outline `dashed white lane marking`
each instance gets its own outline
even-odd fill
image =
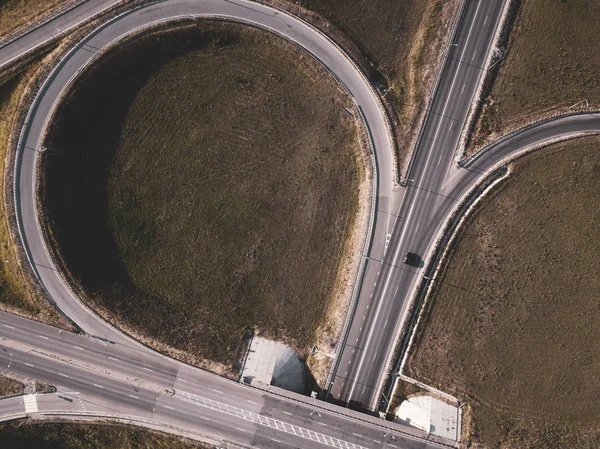
[[[363,320],[365,320],[366,316],[367,315],[363,316]]]
[[[319,425],[326,427],[328,427],[328,425],[324,423],[318,422]]]
[[[211,390],[217,393],[222,394],[223,394],[223,392],[219,390],[215,389],[213,389]]]
[[[352,353],[355,353],[355,349],[353,349]]]
[[[57,373],[58,375],[66,378],[69,378],[69,376],[65,374],[61,373]]]
[[[10,329],[14,329],[15,328],[6,324],[4,324],[4,326]]]
[[[395,292],[394,293],[394,297],[396,295],[399,288],[399,284],[396,288]]]
[[[378,351],[376,351],[373,358],[373,361],[375,361]]]
[[[359,331],[362,331],[362,327],[361,328],[360,326]]]
[[[366,308],[369,309],[370,305],[370,304],[371,303],[367,304]]]
[[[478,1],[473,20],[470,26],[465,43],[465,46],[461,54],[459,61],[462,60],[470,39],[473,27],[479,11],[482,2]],[[458,68],[453,77],[449,92],[442,111],[441,116],[444,116],[451,98],[455,83],[460,70]],[[400,253],[404,239],[405,239],[408,233],[404,232],[401,237],[396,248],[396,252],[394,255],[392,265],[396,265],[396,261]],[[365,355],[369,350],[371,339],[373,332],[368,335],[364,348],[363,355]],[[384,284],[383,292],[381,296],[385,297],[389,283],[391,280],[391,271]],[[410,222],[416,203],[416,200],[411,206],[405,221]],[[374,318],[374,322],[377,322],[383,301],[380,301]],[[357,377],[360,373],[362,368],[362,364],[364,360],[364,356],[360,359],[356,373]],[[433,139],[434,143],[437,139],[440,128],[443,121],[440,120]],[[354,383],[347,398],[349,401],[353,396],[356,383]],[[430,156],[433,153],[430,151],[424,167],[424,174],[426,174]]]
[[[139,399],[139,397],[132,395],[127,395],[132,398],[140,400]]]
[[[45,336],[39,335],[40,338],[47,340],[49,340],[49,338]]]
[[[119,361],[120,360],[116,358],[111,356],[108,356],[108,358],[115,361]]]
[[[360,434],[354,433],[352,434],[358,437],[362,437],[362,435]]]
[[[78,346],[74,346],[76,345],[72,346],[76,349],[80,350],[84,350],[84,349]]]
[[[381,441],[377,440],[373,440],[375,443],[379,444],[383,443]]]
[[[377,284],[377,282],[375,282],[374,285],[375,287]]]
[[[25,365],[30,367],[34,367],[34,365],[26,362],[24,362]]]
[[[484,24],[483,25],[485,26],[487,22],[488,18],[487,14],[484,21]]]
[[[247,402],[257,405],[257,402],[251,400],[247,400]]]
[[[98,388],[104,389],[106,387],[96,384],[94,384],[92,385]]]
[[[360,339],[356,338],[355,342],[359,342],[357,341]]]
[[[249,431],[244,429],[242,429],[238,427],[236,427],[236,430],[247,433],[249,433]]]
[[[380,275],[380,271],[378,271],[377,275],[379,276]]]
[[[176,410],[172,407],[168,406],[165,405],[164,407],[171,410]]]
[[[293,414],[289,412],[285,411],[283,411],[281,412],[287,415],[292,416]]]
[[[37,413],[38,411],[37,400],[35,396],[36,395],[30,394],[32,395],[25,395],[23,401],[25,409],[25,413]]]
[[[178,379],[182,382],[187,383],[188,381],[184,379]]]
[[[476,49],[473,55],[472,59],[473,61],[476,55],[477,52]]]
[[[386,320],[383,327],[385,330],[386,325],[387,326],[389,319],[390,318],[386,319]]]
[[[281,443],[281,441],[273,438],[269,438],[274,442],[279,443]]]
[[[461,96],[463,94],[466,86],[466,84],[464,84],[461,91]]]
[[[211,419],[207,417],[201,416],[201,419],[208,421],[211,421]]]
[[[149,368],[145,367],[142,367],[142,369],[150,372],[153,372],[153,370]]]

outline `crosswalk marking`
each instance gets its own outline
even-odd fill
[[[37,413],[38,411],[37,400],[35,395],[26,395],[23,400],[25,408],[25,413]]]

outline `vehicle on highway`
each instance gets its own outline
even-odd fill
[[[411,252],[406,252],[404,259],[404,263],[412,266],[416,266],[416,267],[420,266],[421,260],[420,256],[418,254]]]

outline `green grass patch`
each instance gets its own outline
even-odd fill
[[[152,432],[131,426],[98,424],[81,424],[37,422],[18,420],[0,424],[0,439],[3,449],[133,449],[207,449],[213,446],[186,440],[173,436]]]
[[[600,359],[596,356],[600,350],[600,259],[600,211],[595,205],[600,194],[600,141],[595,137],[558,144],[515,162],[514,171],[489,200],[467,221],[445,266],[444,273],[432,298],[432,308],[423,328],[423,334],[409,361],[409,369],[416,378],[457,395],[473,405],[475,424],[471,437],[474,442],[479,439],[489,447],[523,447],[550,448],[561,447],[596,448],[600,438],[598,424],[600,420]]]
[[[130,42],[105,56],[78,84],[63,105],[51,130],[43,163],[43,200],[49,233],[58,245],[60,258],[91,304],[115,315],[126,328],[198,357],[231,365],[240,358],[244,332],[253,327],[270,337],[282,339],[302,351],[310,346],[331,300],[346,240],[353,226],[359,184],[364,174],[358,163],[358,130],[355,122],[343,112],[351,103],[321,66],[299,49],[264,31],[239,24],[201,21],[194,26],[153,34]]]

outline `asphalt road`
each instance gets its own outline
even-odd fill
[[[393,166],[392,139],[387,129],[383,110],[370,85],[349,59],[326,37],[298,19],[258,4],[242,0],[169,0],[122,15],[79,43],[52,74],[44,85],[28,117],[21,136],[15,172],[16,210],[22,238],[31,264],[42,285],[61,310],[88,333],[124,343],[124,336],[113,329],[81,304],[59,275],[47,251],[38,222],[36,202],[37,187],[35,177],[36,162],[42,148],[42,138],[53,111],[61,94],[69,86],[76,74],[92,60],[99,51],[128,35],[146,27],[178,18],[201,17],[225,17],[259,25],[297,43],[312,53],[341,81],[363,113],[368,124],[377,158],[379,194],[378,203],[382,205],[382,213],[386,210],[393,185]],[[14,57],[19,52],[12,47],[18,46],[20,40],[0,50],[0,66]],[[386,231],[380,224],[374,228],[374,248],[382,248]],[[28,44],[20,50],[24,53],[30,48]]]
[[[473,0],[468,2],[454,42],[449,45],[447,64],[431,108],[432,112],[425,126],[409,182],[400,205],[392,214],[395,223],[389,233],[389,246],[381,252],[374,248],[370,253],[356,314],[330,391],[333,398],[351,406],[376,410],[384,398],[381,394],[396,343],[407,312],[411,295],[422,276],[422,268],[410,266],[403,263],[404,254],[410,251],[424,258],[434,242],[434,238],[441,222],[432,220],[434,215],[444,215],[450,205],[444,201],[447,181],[453,175],[455,154],[462,128],[483,72],[482,68],[490,50],[504,0]],[[388,219],[381,212],[376,219]],[[426,266],[427,260],[422,260],[422,266]]]
[[[175,361],[141,348],[137,349],[83,335],[78,335],[5,313],[0,313],[0,370],[7,370],[57,386],[57,393],[38,397],[39,413],[54,415],[64,413],[129,418],[139,423],[167,425],[197,435],[209,435],[214,438],[254,447],[322,447],[326,445],[348,449],[371,448],[431,448],[440,446],[423,439],[424,434],[380,419],[359,414],[341,415],[352,411],[321,402],[317,405],[312,399],[293,400],[277,394],[277,389],[264,390],[248,387]],[[0,401],[0,418],[27,412],[21,398]],[[405,431],[412,432],[416,437],[408,436]]]
[[[382,427],[366,416],[357,419],[353,412],[322,404],[318,415],[305,399],[292,400],[231,382],[153,353],[114,330],[81,305],[58,276],[40,235],[35,204],[36,187],[33,176],[45,126],[59,97],[75,75],[102,48],[141,28],[177,17],[202,16],[222,16],[256,23],[296,42],[315,54],[344,84],[366,117],[376,153],[379,174],[376,223],[367,267],[356,313],[331,391],[335,399],[358,402],[373,410],[380,400],[379,393],[412,289],[422,278],[422,269],[404,265],[401,258],[407,250],[425,257],[455,205],[491,168],[527,147],[562,136],[600,131],[600,121],[595,115],[581,115],[555,121],[531,129],[503,141],[462,169],[453,164],[454,152],[497,22],[503,0],[470,0],[455,42],[448,48],[449,60],[432,108],[408,188],[393,187],[391,141],[376,96],[350,61],[327,39],[299,20],[254,3],[237,0],[169,0],[125,15],[94,33],[74,48],[48,80],[29,115],[23,132],[16,170],[16,200],[22,235],[32,265],[44,287],[62,310],[87,332],[106,340],[75,335],[0,313],[1,362],[12,371],[58,385],[61,395],[79,396],[78,402],[56,397],[40,400],[43,410],[73,411],[134,417],[139,422],[146,420],[259,447],[339,446],[329,438],[338,438],[353,447],[435,447],[434,443],[396,434],[396,440],[383,436]],[[20,40],[0,49],[0,66],[35,47],[44,39],[43,33],[33,40]],[[85,13],[75,8],[65,26],[85,19]],[[0,414],[16,408],[13,400],[0,403]],[[114,2],[100,0],[93,5],[100,10]]]

